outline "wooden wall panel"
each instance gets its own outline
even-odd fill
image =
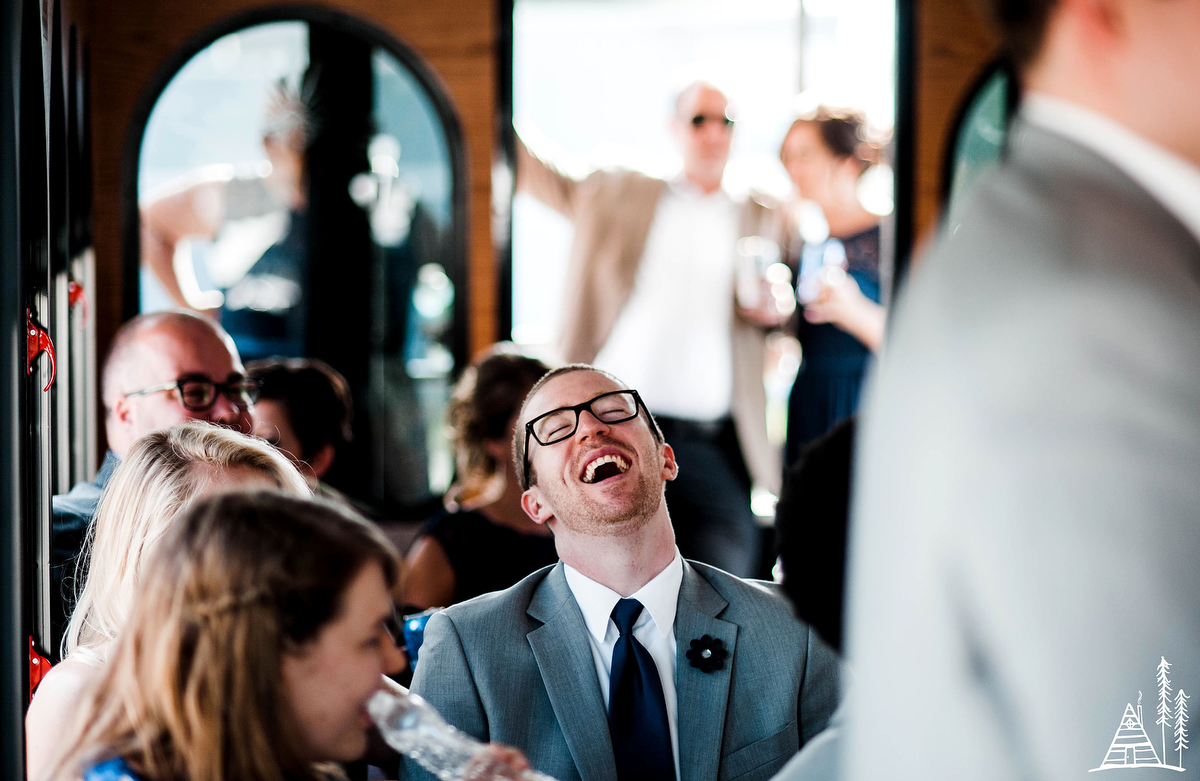
[[[80,5],[87,4],[87,29],[90,46],[90,79],[93,139],[98,343],[103,351],[122,318],[123,257],[121,215],[122,177],[134,174],[122,169],[133,129],[131,125],[135,110],[160,70],[180,47],[215,24],[249,10],[288,6],[255,0],[75,0]],[[469,345],[472,354],[494,341],[497,305],[495,261],[490,222],[497,34],[495,0],[338,0],[319,3],[318,7],[346,13],[377,26],[413,49],[439,78],[460,120],[465,142],[468,173],[468,265]]]
[[[914,234],[918,247],[929,238],[940,216],[942,173],[953,124],[969,89],[982,71],[996,56],[998,43],[971,0],[910,0],[917,2],[916,17],[915,97]]]

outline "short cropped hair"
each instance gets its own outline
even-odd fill
[[[530,464],[528,483],[523,468],[526,456],[525,443],[525,426],[523,420],[528,403],[537,392],[550,381],[559,376],[580,371],[589,371],[603,376],[609,379],[622,389],[628,389],[627,385],[618,378],[608,372],[588,364],[576,363],[558,367],[548,372],[537,381],[526,395],[518,410],[517,421],[513,435],[513,457],[520,486],[524,491],[537,483],[536,469]],[[647,422],[657,442],[664,443],[665,439],[657,422],[649,410],[643,407],[642,411],[646,413]]]
[[[1005,53],[1021,68],[1027,67],[1037,58],[1043,45],[1050,16],[1057,5],[1057,0],[976,0],[1000,35]]]
[[[341,374],[324,362],[313,359],[294,359],[272,358],[249,363],[246,368],[249,376],[261,382],[260,399],[283,401],[287,409],[287,415],[304,453],[295,454],[305,460],[310,459],[328,443],[336,448],[352,439],[352,401],[348,383]]]

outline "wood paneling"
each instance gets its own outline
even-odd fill
[[[998,43],[971,0],[915,0],[917,7],[916,19],[915,96],[914,234],[918,247],[930,236],[940,216],[943,167],[955,120],[968,91],[983,69],[996,57]]]
[[[248,10],[288,6],[255,0],[91,0],[87,2],[93,140],[95,245],[98,269],[96,308],[99,346],[104,349],[121,320],[123,308],[122,177],[135,175],[135,171],[123,169],[136,129],[132,125],[137,106],[176,51],[216,24]],[[422,57],[441,82],[461,123],[468,167],[468,296],[470,316],[469,344],[472,355],[496,339],[496,274],[490,222],[496,55],[497,40],[494,0],[340,0],[319,6],[357,17],[392,35]]]

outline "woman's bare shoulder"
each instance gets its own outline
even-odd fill
[[[99,676],[100,668],[92,663],[73,656],[69,657],[53,667],[39,685],[30,704],[26,718],[27,730],[37,729],[53,734],[63,728],[66,716],[74,711],[87,687]]]

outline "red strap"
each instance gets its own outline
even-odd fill
[[[29,640],[30,646],[30,699],[32,699],[35,689],[51,668],[51,663],[47,658],[39,654],[34,646],[33,638],[31,636]]]

